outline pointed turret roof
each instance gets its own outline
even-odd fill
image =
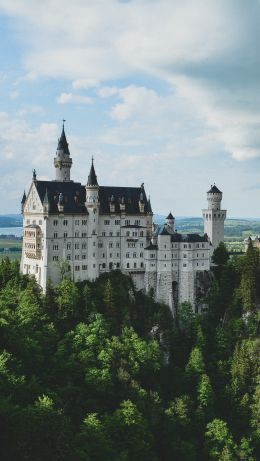
[[[206,193],[222,193],[217,187],[214,182],[214,185],[211,185],[211,189]]]
[[[148,213],[152,213],[152,207],[151,206],[150,195],[147,202],[147,211]]]
[[[93,160],[93,156],[92,158],[92,162],[89,175],[88,177],[87,186],[98,186],[97,177],[95,171]]]
[[[174,218],[171,212],[170,212],[166,219],[169,220],[174,220]]]
[[[49,203],[48,192],[48,191],[46,187],[45,195],[44,196],[43,203]]]
[[[21,203],[24,204],[26,200],[26,197],[25,190],[22,198]]]
[[[64,123],[63,123],[61,135],[58,141],[57,151],[58,150],[63,150],[65,154],[70,155],[70,150],[69,152],[68,144],[65,133],[64,127]]]

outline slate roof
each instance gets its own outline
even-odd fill
[[[50,205],[50,214],[58,214],[58,203],[60,194],[63,194],[64,214],[81,214],[83,213],[88,214],[85,204],[86,191],[84,186],[79,183],[72,182],[46,181],[40,181],[36,180],[34,183],[42,203],[48,198],[48,201]],[[140,187],[121,187],[99,186],[100,215],[111,214],[110,209],[110,205],[111,197],[114,196],[115,214],[120,214],[120,203],[124,200],[126,215],[140,215],[139,204],[140,193],[143,192],[144,208],[144,213],[147,213],[148,209],[148,201],[144,189]]]
[[[143,249],[148,250],[156,250],[154,251],[158,250],[158,245],[154,244],[153,245],[151,241],[148,246],[145,248]]]
[[[170,212],[166,219],[169,220],[174,220],[174,218],[171,212]]]
[[[92,157],[92,162],[89,175],[88,177],[87,186],[98,186],[97,177],[95,171],[93,160],[93,158]]]
[[[26,200],[26,197],[25,190],[22,198],[21,203],[24,204]]]
[[[215,194],[214,193],[218,194],[222,193],[217,187],[215,184],[213,185],[211,185],[211,189],[206,193],[211,193]]]
[[[202,236],[198,234],[195,233],[191,234],[182,234],[174,233],[171,237],[171,241],[174,242],[187,242],[191,243],[208,242],[208,237],[206,234]]]
[[[99,186],[100,214],[110,214],[110,204],[111,198],[113,195],[115,207],[115,214],[120,214],[120,203],[125,203],[125,214],[136,215],[142,214],[139,209],[139,204],[140,194],[143,194],[144,209],[144,213],[147,213],[149,210],[148,202],[144,188],[140,187],[125,187],[103,186]]]
[[[47,196],[50,207],[49,213],[54,214],[58,214],[58,207],[59,195],[62,194],[64,201],[64,213],[73,214],[88,214],[84,203],[86,195],[85,191],[85,187],[78,183],[73,182],[45,181],[38,181],[38,180],[34,182],[35,185],[42,203],[46,200],[46,193],[47,191]]]
[[[63,126],[61,136],[58,141],[57,151],[58,150],[63,150],[65,154],[70,155],[70,151],[69,150],[67,141],[64,129],[64,123]]]

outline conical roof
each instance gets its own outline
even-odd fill
[[[63,150],[65,154],[70,155],[70,150],[69,152],[68,144],[65,133],[64,126],[64,122],[63,125],[61,135],[58,141],[57,151],[58,150]]]
[[[213,185],[211,185],[211,189],[206,193],[214,193],[218,194],[222,193],[217,187],[215,184]]]
[[[26,197],[25,190],[22,198],[21,203],[24,204],[26,200]]]
[[[89,175],[88,177],[87,186],[98,186],[97,177],[95,171],[93,160],[93,156],[92,158],[92,162]]]
[[[174,218],[171,212],[170,212],[166,219],[169,220],[174,220]]]

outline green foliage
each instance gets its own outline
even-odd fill
[[[136,291],[131,279],[117,271],[105,274],[95,281],[73,282],[64,273],[58,286],[49,283],[44,295],[33,279],[20,275],[18,263],[5,259],[0,262],[0,458],[4,461],[44,461],[140,461],[200,461],[221,460],[256,461],[260,456],[259,410],[260,406],[259,357],[259,295],[260,267],[258,252],[250,248],[246,257],[227,259],[221,246],[215,256],[219,271],[208,299],[209,311],[202,316],[195,314],[189,302],[179,305],[175,320],[166,306],[156,303],[152,297]]]

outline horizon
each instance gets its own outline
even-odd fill
[[[86,183],[93,154],[99,184],[135,186],[144,182],[147,195],[151,196],[152,208],[162,215],[172,209],[176,215],[196,217],[201,209],[206,206],[206,192],[214,181],[223,193],[222,207],[230,214],[245,219],[258,215],[258,196],[260,189],[260,84],[259,80],[260,50],[255,45],[260,39],[260,5],[259,1],[225,0],[210,2],[203,0],[155,0],[125,1],[121,0],[75,1],[62,0],[29,3],[25,0],[0,0],[1,51],[0,84],[1,105],[0,118],[1,174],[0,195],[6,198],[0,209],[0,213],[14,213],[19,209],[23,190],[27,192],[31,182],[32,168],[36,169],[38,179],[54,179],[53,159],[62,127],[62,120],[66,119],[65,128],[73,163],[71,175],[74,181]]]

